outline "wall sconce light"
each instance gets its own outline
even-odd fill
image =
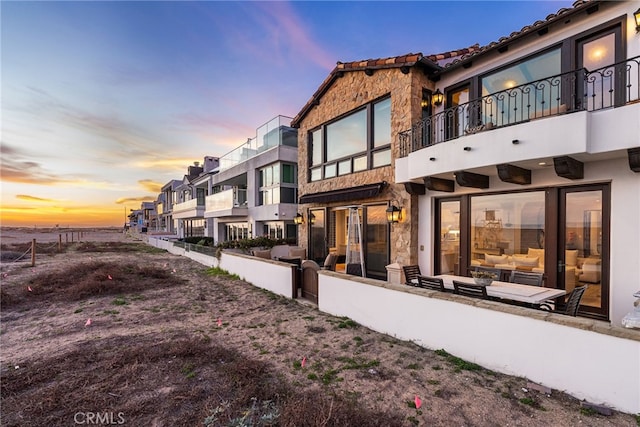
[[[316,219],[315,217],[316,216],[312,214],[314,213],[309,212],[309,217],[308,215],[309,221],[310,224],[314,224]]]
[[[432,97],[433,103],[435,106],[439,106],[442,105],[444,99],[444,95],[442,93],[439,89],[436,89],[435,93],[433,93]]]
[[[471,147],[467,146],[462,149],[465,151],[471,151]]]
[[[298,213],[297,213],[294,218],[293,221],[296,225],[299,225],[304,223],[304,218],[302,214]]]
[[[436,158],[434,157],[430,157],[429,160],[432,161],[436,161]]]
[[[640,7],[638,10],[634,12],[634,16],[636,25],[636,32],[640,32]]]
[[[517,145],[518,145],[520,141],[518,139],[514,139],[513,141],[512,139],[512,144]]]
[[[391,204],[386,210],[387,219],[388,223],[395,223],[399,222],[402,218],[402,212],[401,208],[398,207],[393,204]]]
[[[422,109],[427,109],[429,106],[429,100],[427,99],[422,99],[420,105]]]

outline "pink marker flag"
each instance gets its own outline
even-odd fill
[[[304,357],[303,358],[301,362],[301,367],[303,367],[304,369],[306,362],[306,356]]]
[[[416,395],[414,400],[416,409],[418,409],[420,408],[422,403],[420,398]]]
[[[32,288],[29,286],[27,287],[29,288],[27,288],[29,292],[33,292]]]
[[[91,318],[88,318],[86,322],[85,323],[85,327],[91,326],[92,323]]]
[[[172,273],[176,273],[176,270],[174,269],[173,268]]]
[[[108,279],[110,280],[114,280],[113,279],[111,275],[108,275]]]
[[[169,265],[166,263],[165,262],[163,266],[166,267]]]
[[[218,318],[217,323],[218,327],[221,327],[222,326],[222,322],[221,318]]]

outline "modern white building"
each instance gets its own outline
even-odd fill
[[[420,61],[430,64],[429,83],[420,89],[421,119],[399,135],[400,158],[395,161],[395,178],[418,196],[418,263],[425,274],[466,274],[469,268],[479,265],[544,272],[546,286],[570,290],[579,285],[588,285],[579,314],[619,325],[624,315],[633,309],[634,293],[640,289],[640,31],[636,18],[640,15],[639,2],[577,1],[572,8],[563,10],[486,46],[466,48],[463,56],[456,52],[423,57]]]

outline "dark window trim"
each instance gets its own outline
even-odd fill
[[[316,182],[374,169],[381,167],[391,166],[391,164],[373,168],[373,152],[379,151],[391,148],[394,139],[391,136],[390,143],[379,147],[374,147],[374,105],[387,99],[391,99],[391,94],[387,93],[372,100],[367,103],[347,112],[333,118],[329,121],[309,130],[307,134],[307,147],[312,148],[307,151],[307,162],[308,168],[307,177],[307,183]],[[348,155],[331,161],[327,161],[327,136],[326,127],[362,110],[366,110],[366,150]],[[312,165],[313,145],[313,133],[321,129],[322,163],[317,165]],[[354,166],[353,163],[354,159],[362,156],[367,156],[367,168],[359,171],[353,171]],[[351,173],[340,175],[337,170],[338,163],[347,160],[351,160]],[[324,167],[331,164],[336,164],[336,175],[331,177],[324,177]],[[311,170],[320,168],[321,174],[321,179],[313,181],[311,179]]]

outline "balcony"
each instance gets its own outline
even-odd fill
[[[257,129],[257,136],[247,140],[247,142],[221,157],[220,162],[219,171],[223,171],[248,160],[274,147],[282,145],[297,147],[297,130],[290,127],[291,122],[291,118],[283,116],[278,116]]]
[[[592,71],[583,68],[521,85],[485,96],[450,108],[417,122],[409,129],[399,134],[400,158],[427,147],[488,131],[531,122],[537,119],[546,118],[584,111],[594,111],[617,107],[640,101],[640,55],[639,56]]]
[[[204,197],[200,197],[193,199],[189,200],[182,203],[178,203],[173,206],[173,215],[175,219],[203,218],[204,214],[205,206],[205,201]]]
[[[233,188],[205,197],[205,210],[204,217],[210,217],[235,216],[247,216],[247,189]]]

